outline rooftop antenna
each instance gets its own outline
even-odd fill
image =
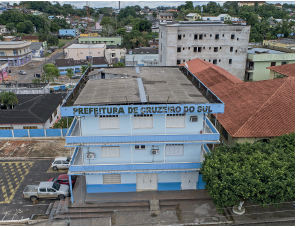
[[[126,96],[125,97],[128,104],[129,104],[129,102]]]

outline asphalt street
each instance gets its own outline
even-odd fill
[[[55,60],[63,57],[63,51],[61,52],[60,50],[60,52],[56,50],[55,52],[57,52],[55,55],[55,53],[49,57],[46,58],[46,60],[41,60],[42,64],[38,67],[31,69],[27,69],[32,67],[29,65],[33,63],[29,63],[29,64],[22,67],[13,67],[11,68],[11,72],[9,75],[13,76],[17,76],[15,80],[19,83],[31,83],[35,73],[42,73],[42,66],[47,63],[55,63]],[[79,40],[75,39],[66,44],[68,45],[66,46],[71,46],[69,45],[79,42],[77,41]],[[19,72],[20,70],[24,70],[26,71],[26,75],[20,75]]]
[[[53,55],[45,61],[44,60],[40,62],[44,62],[39,67],[31,69],[27,69],[30,65],[31,63],[28,64],[28,66],[21,67],[11,68],[11,72],[9,75],[13,76],[17,76],[16,81],[19,83],[31,83],[34,78],[34,73],[41,73],[42,71],[42,66],[47,63],[55,63],[55,59],[58,59],[63,57],[63,52],[61,52]],[[20,75],[19,72],[20,70],[24,70],[26,71],[26,75]]]
[[[50,169],[50,165],[53,159],[47,160],[26,160],[0,161],[0,221],[9,220],[17,220],[21,219],[30,218],[34,214],[44,214],[46,211],[50,203],[56,201],[52,199],[43,200],[39,200],[38,203],[34,204],[28,199],[23,199],[23,191],[27,185],[38,185],[42,181],[46,181],[51,178],[63,173],[67,173],[67,171],[61,171],[55,172]]]

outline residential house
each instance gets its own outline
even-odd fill
[[[160,21],[173,21],[173,14],[171,13],[158,13],[156,19]]]
[[[34,15],[42,15],[43,13],[37,10],[33,10],[30,12]]]
[[[20,38],[24,41],[37,42],[39,42],[38,36],[23,36]]]
[[[188,16],[187,14],[185,19],[189,21],[196,21],[197,19],[201,19],[201,16],[199,14],[195,13],[189,13]]]
[[[158,49],[159,42],[154,40],[150,42],[149,41],[150,48],[157,49]]]
[[[48,19],[53,20],[51,19],[55,19],[55,16],[51,15],[52,16],[48,16]]]
[[[269,79],[273,79],[287,77],[295,77],[295,63],[291,63],[293,64],[287,64],[275,66],[268,67],[266,68],[270,70]]]
[[[171,24],[160,24],[159,41],[159,66],[175,66],[195,58],[200,58],[217,65],[243,80],[245,75],[245,67],[250,30],[250,26],[231,25],[220,22],[205,21],[185,22],[180,21],[179,23]]]
[[[62,15],[58,15],[56,16],[55,17],[55,18],[62,19],[64,19],[64,16]]]
[[[105,44],[73,44],[64,49],[64,54],[65,58],[72,58],[75,60],[84,60],[90,57],[104,57],[106,46]]]
[[[46,50],[44,46],[43,47],[43,42],[33,42],[30,46],[31,51],[32,49],[32,57],[34,57],[38,58],[43,57],[44,51]]]
[[[126,55],[125,58],[125,66],[158,66],[159,61],[158,60],[158,49],[148,48],[138,48],[134,49],[127,49]]]
[[[241,7],[245,5],[250,6],[254,6],[256,2],[257,2],[259,6],[264,5],[262,4],[266,4],[266,1],[238,1],[238,6]]]
[[[77,31],[77,29],[59,29],[59,36],[62,37],[76,37]]]
[[[177,67],[127,67],[123,68],[106,68],[101,70],[101,79],[89,80],[74,102],[73,106],[62,106],[61,111],[62,117],[75,116],[75,119],[65,139],[67,148],[75,148],[68,171],[69,179],[73,175],[83,175],[87,183],[82,191],[86,191],[86,198],[94,202],[93,193],[187,190],[204,189],[204,183],[199,172],[205,154],[209,152],[207,144],[215,144],[219,142],[219,134],[206,116],[210,113],[223,113],[225,104],[218,99],[214,102],[209,97],[216,97],[211,91],[208,97],[198,90]],[[71,196],[75,195],[71,187]]]
[[[262,141],[265,142],[276,137],[294,132],[295,128],[295,77],[291,76],[287,77],[261,81],[245,82],[221,68],[208,62],[198,59],[194,59],[181,65],[189,70],[189,79],[195,82],[198,80],[201,82],[200,89],[205,90],[205,86],[216,95],[225,105],[224,113],[210,115],[211,121],[220,133],[220,141],[224,144],[229,145],[233,145],[237,142],[238,143]],[[288,66],[277,66],[286,69],[284,75],[288,75]],[[200,83],[193,83],[196,85]]]
[[[108,62],[106,58],[107,57],[93,57],[88,60],[91,62],[92,68],[97,68],[108,67]]]
[[[89,44],[87,43],[94,44],[98,44],[115,45],[121,45],[122,43],[122,37],[118,36],[120,37],[82,37],[78,38],[78,42],[81,44]]]
[[[60,75],[66,75],[67,71],[68,67],[69,68],[73,69],[73,73],[80,73],[81,71],[81,66],[87,66],[89,62],[89,61],[85,59],[86,60],[75,60],[72,58],[66,58],[64,59],[56,59],[55,62],[55,66],[59,69],[60,73]]]
[[[284,48],[271,46],[264,46],[260,45],[255,47],[249,47],[247,53],[247,58],[245,78],[247,80],[259,81],[260,80],[269,80],[270,71],[267,67],[287,64],[295,62],[295,50],[292,50]]]
[[[10,67],[11,66],[19,66],[31,61],[32,57],[32,52],[30,48],[31,42],[25,41],[0,41],[0,61],[8,61]]]
[[[282,5],[280,3],[276,3],[275,6],[276,7],[282,9]]]
[[[207,21],[231,21],[232,17],[230,15],[226,14],[221,14],[217,16],[211,16],[201,17],[202,20]]]
[[[52,127],[55,122],[60,116],[60,106],[63,100],[67,94],[56,94],[52,93],[50,94],[17,94],[18,104],[14,105],[13,109],[2,109],[0,113],[0,129],[29,129],[47,129]],[[35,137],[32,133],[30,137]],[[22,131],[17,133],[22,134]]]
[[[120,62],[124,62],[125,57],[126,53],[126,48],[119,48],[115,45],[107,45],[105,51],[105,56],[107,60],[108,64],[114,64]]]
[[[11,30],[11,31],[6,28],[6,25],[0,25],[0,30],[1,34],[6,33],[15,32],[18,30],[15,29]]]

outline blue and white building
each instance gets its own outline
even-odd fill
[[[186,67],[141,67],[107,68],[101,70],[101,76],[96,80],[89,80],[72,106],[62,106],[61,111],[61,116],[76,116],[66,136],[66,147],[75,148],[72,156],[68,174],[70,179],[72,175],[84,175],[86,179],[87,194],[92,193],[118,192],[155,191],[199,189],[204,189],[200,168],[205,155],[209,150],[207,144],[219,143],[219,133],[206,116],[210,113],[224,113],[224,104],[213,93],[200,82],[196,84],[204,89],[206,96],[199,92],[199,88],[195,87],[186,75],[191,75]]]
[[[76,37],[77,34],[77,30],[75,29],[59,29],[59,36],[62,37]]]

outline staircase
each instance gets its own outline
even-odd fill
[[[128,202],[109,202],[90,204],[71,205],[69,197],[64,200],[56,201],[54,204],[50,213],[49,219],[55,219],[78,218],[98,218],[111,217],[114,212],[119,211],[150,211],[150,204],[148,200],[144,201]],[[164,206],[169,206],[169,204],[163,202]]]

